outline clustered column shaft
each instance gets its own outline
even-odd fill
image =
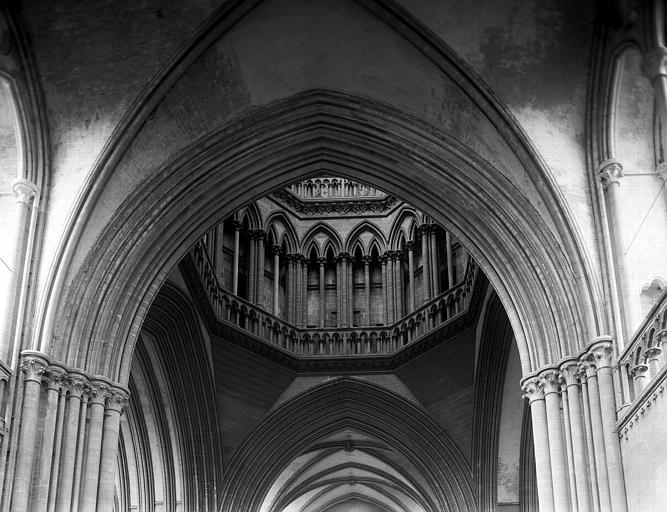
[[[547,368],[524,380],[523,387],[530,402],[533,425],[538,493],[541,510],[560,512],[573,510],[578,512],[599,511],[626,512],[627,507],[618,436],[615,431],[616,414],[611,369],[612,345],[610,337],[601,337],[593,341],[579,358],[569,358],[556,367]]]
[[[109,511],[113,509],[114,483],[121,413],[128,400],[128,392],[123,388],[101,377],[94,378],[51,361],[40,352],[24,351],[21,356],[20,370],[23,383],[21,414],[14,425],[18,436],[16,465],[11,496],[4,496],[12,501],[3,505],[12,511],[59,512],[85,510]]]

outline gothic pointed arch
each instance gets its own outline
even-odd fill
[[[357,241],[360,243],[362,248],[362,253],[365,255],[370,254],[370,247],[373,239],[385,250],[386,250],[387,243],[384,235],[372,221],[364,220],[355,227],[348,235],[344,243],[345,251],[351,254],[354,252],[353,247]],[[363,232],[368,232],[372,238],[365,243],[358,238]]]
[[[384,459],[384,466],[400,480],[412,483],[412,499],[421,506],[412,510],[473,510],[476,502],[471,481],[471,468],[465,456],[444,430],[433,422],[419,407],[389,390],[364,380],[353,378],[338,378],[319,385],[289,400],[276,409],[247,437],[229,461],[221,508],[223,512],[239,510],[274,510],[273,504],[286,503],[284,496],[290,492],[297,494],[310,490],[305,481],[299,490],[299,480],[294,474],[281,476],[294,460],[303,460],[304,454],[317,452],[326,458],[327,453],[317,451],[325,446],[343,453],[366,453],[366,461],[378,456]],[[335,482],[338,466],[328,465],[334,471],[317,480],[319,489],[326,493]],[[283,490],[284,481],[288,483],[287,489]],[[364,482],[358,482],[357,492]],[[383,486],[382,481],[376,480],[378,486]],[[347,467],[356,459],[350,458]],[[374,492],[361,493],[376,496]]]
[[[330,244],[333,246],[335,255],[336,254],[340,253],[343,246],[339,234],[330,226],[324,222],[316,222],[303,236],[302,240],[303,247],[310,247],[314,242],[319,248],[318,252],[323,255],[325,254],[325,247]]]
[[[263,228],[268,232],[269,229],[275,229],[275,225],[278,224],[282,225],[283,231],[279,238],[279,244],[282,244],[282,240],[285,239],[289,251],[294,253],[298,251],[300,247],[298,236],[291,220],[282,212],[274,212],[266,218],[263,224]]]
[[[399,239],[402,233],[406,241],[415,239],[410,237],[415,235],[415,227],[421,223],[419,219],[420,213],[413,208],[407,205],[400,209],[392,225],[388,240],[388,248],[395,249],[400,249],[399,244]]]

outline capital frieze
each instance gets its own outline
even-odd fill
[[[327,258],[321,257],[316,259],[319,266],[325,266],[327,262]]]
[[[525,379],[522,383],[522,388],[524,392],[523,398],[527,399],[530,404],[538,400],[543,400],[545,396],[544,383],[541,378],[536,376]]]
[[[24,380],[31,381],[41,382],[44,376],[46,376],[50,362],[44,354],[34,351],[24,351],[21,355],[21,363],[19,369],[24,376]]]
[[[82,399],[87,396],[90,390],[90,382],[88,378],[84,373],[76,371],[70,371],[68,374],[66,383],[70,396]]]
[[[22,178],[18,178],[13,182],[12,186],[13,192],[17,202],[21,202],[30,205],[34,199],[37,194],[37,186],[30,181]]]
[[[122,388],[114,386],[110,390],[107,396],[106,405],[106,409],[122,413],[125,408],[129,405],[129,392]]]
[[[580,381],[580,364],[578,358],[570,358],[565,360],[560,363],[559,367],[561,374],[562,379],[566,388],[574,385],[578,385]]]
[[[416,242],[411,240],[411,241],[406,242],[406,247],[408,251],[412,251],[414,250],[416,246]]]
[[[366,264],[370,264],[371,260],[372,262],[372,257],[369,255],[365,255],[360,259]]]
[[[66,387],[68,374],[67,370],[64,366],[54,363],[49,366],[47,373],[47,381],[48,389],[53,390],[59,390],[64,387]]]
[[[613,159],[608,159],[600,164],[598,168],[597,174],[603,188],[606,189],[613,184],[620,184],[620,180],[624,175],[623,168],[620,162]]]
[[[111,395],[113,391],[111,383],[104,379],[97,377],[90,379],[89,400],[89,404],[98,404],[106,406],[106,401]]]
[[[590,343],[587,348],[588,359],[596,366],[597,370],[604,368],[611,367],[613,355],[613,345],[610,337],[606,336],[598,337]]]
[[[551,368],[542,371],[538,376],[541,381],[543,385],[544,393],[546,395],[553,393],[559,393],[561,385],[561,375],[559,371],[555,368]]]

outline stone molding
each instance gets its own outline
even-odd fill
[[[616,426],[619,438],[628,441],[634,427],[646,416],[650,413],[651,409],[656,403],[660,399],[664,397],[667,384],[667,366],[661,370],[658,376],[649,382],[647,386],[626,411],[624,415],[617,421]]]
[[[319,216],[328,215],[343,216],[376,215],[385,214],[395,207],[399,202],[397,198],[393,196],[389,196],[382,198],[363,197],[363,199],[359,198],[349,198],[323,199],[315,201],[311,200],[303,200],[287,190],[279,190],[270,194],[270,197],[293,212],[297,214],[308,216]]]
[[[624,175],[622,164],[616,160],[612,159],[607,159],[598,166],[597,174],[602,186],[606,190],[612,183],[620,184],[620,180]]]
[[[120,412],[129,404],[129,390],[117,383],[113,382],[102,376],[90,376],[80,369],[72,368],[51,359],[41,352],[26,350],[21,353],[20,371],[25,375],[24,379],[46,384],[48,388],[68,392],[69,396],[104,405],[106,409],[111,409]]]
[[[18,178],[13,181],[12,186],[13,192],[17,202],[21,202],[27,204],[25,205],[30,205],[36,196],[38,191],[37,186],[29,180]]]
[[[524,398],[531,402],[542,399],[549,393],[565,393],[568,387],[586,382],[588,378],[596,377],[598,370],[613,367],[613,344],[611,336],[600,336],[589,342],[585,350],[578,356],[570,356],[560,361],[557,365],[545,367],[523,379],[521,385],[524,392]]]

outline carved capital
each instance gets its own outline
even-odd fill
[[[372,259],[370,255],[365,255],[361,258],[365,265],[366,264],[370,264],[370,263]]]
[[[24,351],[21,355],[21,363],[19,368],[20,372],[24,374],[24,379],[27,381],[35,381],[41,383],[42,379],[47,373],[49,365],[49,361],[45,355],[34,351]]]
[[[543,385],[544,393],[546,395],[553,393],[559,393],[560,391],[561,377],[560,373],[557,369],[553,368],[551,369],[547,369],[541,372],[538,377]]]
[[[317,259],[318,266],[319,265],[321,267],[327,264],[327,259],[322,257],[321,257]]]
[[[590,343],[587,349],[588,358],[593,362],[598,370],[612,366],[613,348],[611,337],[605,336],[601,337],[597,338]]]
[[[17,202],[21,202],[27,204],[25,205],[30,205],[34,199],[37,193],[37,189],[36,185],[29,181],[24,179],[15,179],[12,185],[13,192]]]
[[[602,186],[606,190],[611,184],[620,184],[620,180],[624,175],[623,168],[620,162],[610,159],[601,163],[598,169],[597,174]]]
[[[243,226],[241,222],[237,220],[233,220],[231,223],[232,227],[237,231],[241,231]]]
[[[106,405],[106,409],[122,413],[125,408],[129,405],[129,392],[122,388],[115,386],[111,388],[109,393],[107,397]]]
[[[416,242],[411,240],[411,241],[406,242],[406,247],[408,251],[412,251],[414,250],[416,246]]]
[[[430,224],[421,224],[418,229],[419,229],[419,231],[422,236],[431,232],[433,226]]]
[[[106,402],[113,392],[111,383],[104,379],[97,377],[90,380],[90,387],[89,394],[90,392],[89,404],[97,404],[106,406]]]
[[[67,369],[59,364],[52,364],[48,369],[47,382],[49,390],[59,390],[64,387],[66,387],[68,376]]]
[[[652,82],[657,78],[661,76],[667,76],[667,48],[661,46],[647,53],[644,57],[641,65],[642,71],[647,78]]]
[[[90,382],[88,378],[84,373],[73,370],[68,371],[67,384],[67,388],[71,396],[81,399],[90,392]]]
[[[574,385],[578,385],[580,381],[580,365],[578,359],[574,358],[570,358],[565,360],[560,363],[559,367],[561,374],[563,380],[566,388]]]
[[[632,377],[636,379],[641,378],[643,378],[648,370],[648,366],[644,364],[638,364],[632,368],[631,373]]]
[[[659,346],[661,346],[667,343],[667,330],[660,330],[662,331],[658,332],[656,337],[658,342]]]
[[[274,256],[276,255],[280,255],[282,252],[281,246],[279,245],[272,245],[271,247],[271,251]]]
[[[655,346],[646,349],[645,354],[647,360],[657,360],[662,352],[662,348]]]
[[[538,377],[529,377],[522,382],[522,388],[524,392],[523,398],[527,399],[531,405],[535,401],[544,399],[545,394],[544,389],[544,384],[542,380]]]

